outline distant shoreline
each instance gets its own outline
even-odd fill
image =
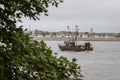
[[[81,41],[120,41],[120,37],[118,38],[94,38],[90,37],[92,38],[79,38],[76,40]],[[69,38],[61,37],[48,37],[50,38],[46,37],[33,37],[34,40],[38,40],[51,41],[67,41],[68,39]]]

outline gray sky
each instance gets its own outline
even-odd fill
[[[30,29],[32,30],[35,29],[47,31],[67,31],[67,26],[70,26],[70,30],[73,31],[75,30],[75,25],[78,25],[79,27],[79,31],[82,32],[89,32],[91,27],[92,29],[93,27],[93,31],[96,32],[120,32],[120,0],[64,0],[64,3],[61,3],[58,8],[53,7],[49,9],[49,13],[48,11],[49,16],[41,16],[40,19],[42,20],[38,21],[32,21],[28,19],[24,19],[23,17],[23,23],[22,23],[27,29],[30,25]]]

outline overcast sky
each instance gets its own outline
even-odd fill
[[[30,29],[32,30],[35,29],[47,31],[67,31],[67,26],[70,26],[70,30],[73,31],[75,30],[75,25],[78,25],[79,27],[79,31],[82,32],[89,32],[92,27],[93,29],[93,31],[96,32],[120,32],[120,0],[64,0],[64,3],[60,4],[58,8],[53,7],[49,9],[49,13],[48,11],[49,16],[41,16],[40,19],[42,20],[38,21],[31,21],[28,19],[23,19],[23,23],[22,23],[27,29],[30,25]]]

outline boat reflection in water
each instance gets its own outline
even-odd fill
[[[92,48],[90,42],[83,43],[85,44],[83,45],[77,45],[77,41],[78,31],[77,27],[79,26],[76,26],[75,38],[71,40],[70,39],[70,35],[67,36],[69,36],[69,40],[68,41],[64,41],[64,44],[58,44],[59,47],[61,51],[74,51],[78,52],[83,51],[93,51],[93,46]],[[69,33],[69,26],[67,27],[68,29],[68,35]]]

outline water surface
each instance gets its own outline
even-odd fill
[[[77,52],[61,51],[60,50],[58,47],[59,42],[60,43],[64,43],[61,41],[46,41],[47,44],[53,51],[58,53],[58,56],[64,56],[71,60],[71,58],[75,58],[77,59],[77,63],[81,66],[81,72],[84,76],[83,80],[120,80],[120,42],[112,42],[96,41],[98,42],[93,41],[91,42],[94,49],[93,51]],[[79,40],[78,44],[84,44],[84,42],[80,41]]]

